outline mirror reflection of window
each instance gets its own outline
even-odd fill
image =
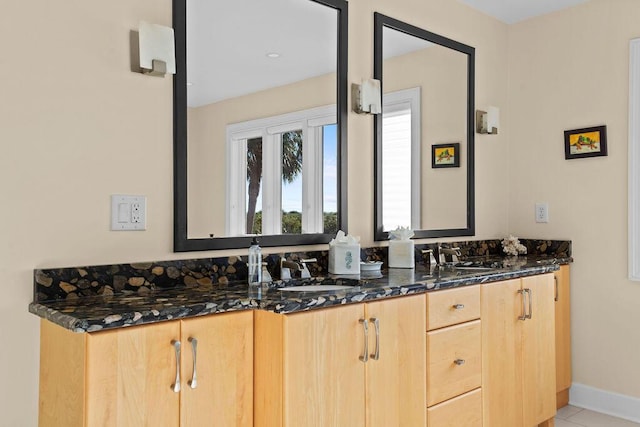
[[[254,138],[247,141],[247,187],[246,191],[247,197],[246,224],[246,234],[261,234],[262,230],[262,138]]]
[[[323,232],[329,234],[334,234],[338,232],[337,215],[337,201],[338,197],[337,190],[337,124],[330,124],[322,127],[323,159]]]
[[[264,234],[282,234],[333,233],[337,231],[337,141],[336,106],[332,105],[234,124],[227,127],[227,172],[226,235],[233,236]]]
[[[302,231],[302,180],[303,158],[303,136],[301,130],[282,133],[281,142],[282,148],[282,197],[281,195],[282,204],[281,225],[283,234],[300,234]]]
[[[420,129],[420,87],[388,93],[383,95],[382,134],[383,142],[382,151],[382,190],[384,203],[382,215],[384,231],[394,230],[398,227],[420,228],[420,212],[421,208],[420,197],[421,173],[420,164],[421,152]]]

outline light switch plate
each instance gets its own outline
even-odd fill
[[[133,231],[146,230],[146,197],[139,195],[111,195],[111,230],[118,231],[135,230]]]

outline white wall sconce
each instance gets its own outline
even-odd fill
[[[175,45],[174,32],[173,28],[141,21],[139,25],[139,62],[141,73],[149,75],[162,77],[166,74],[176,74],[175,53]]]
[[[363,79],[361,84],[352,84],[352,107],[353,111],[359,114],[380,114],[382,111],[382,102],[380,81],[373,79]]]
[[[476,113],[476,129],[477,133],[482,134],[498,134],[499,124],[499,109],[496,107],[488,107],[487,111],[477,110]]]

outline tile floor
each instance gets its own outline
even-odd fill
[[[584,409],[569,405],[558,410],[555,423],[555,427],[640,427],[640,424],[603,414],[585,409]]]

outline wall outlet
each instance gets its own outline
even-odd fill
[[[117,231],[134,230],[146,230],[146,196],[116,195],[111,195],[111,230]]]
[[[544,202],[545,203],[536,203],[535,206],[535,219],[537,223],[548,223],[549,221],[548,203]]]

